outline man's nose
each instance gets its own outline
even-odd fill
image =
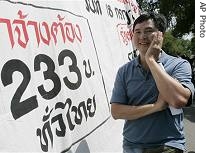
[[[147,34],[144,32],[143,32],[139,34],[138,37],[139,39],[143,39],[147,38]]]

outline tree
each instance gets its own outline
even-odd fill
[[[165,15],[167,20],[169,21],[168,24],[173,28],[172,33],[175,37],[179,37],[181,38],[184,34],[192,32],[194,35],[195,31],[195,1],[193,0],[181,0],[177,1],[173,0],[162,0],[160,1],[159,2],[159,12]],[[173,18],[175,18],[175,24],[173,24]],[[172,23],[171,25],[169,24]]]
[[[163,44],[163,50],[164,50],[168,53],[175,56],[181,56],[185,58],[186,58],[190,57],[193,51],[191,46],[191,42],[190,40],[186,40],[178,38],[177,38],[173,36],[171,31],[167,31],[165,34]]]

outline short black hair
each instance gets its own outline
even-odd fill
[[[141,14],[134,22],[133,27],[133,32],[136,25],[137,24],[141,23],[150,19],[152,19],[156,28],[160,31],[164,33],[166,31],[167,25],[167,21],[164,15],[153,12],[145,12]]]

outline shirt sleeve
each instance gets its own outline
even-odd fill
[[[188,99],[188,103],[187,105],[193,104],[192,103],[194,95],[194,86],[192,82],[192,71],[190,63],[186,60],[183,60],[179,62],[175,67],[172,73],[172,77],[178,80],[184,87],[188,88],[191,92],[191,96],[189,100]]]
[[[125,73],[123,68],[121,67],[118,71],[115,79],[114,86],[112,91],[112,95],[111,98],[110,103],[114,103],[127,104],[127,95],[126,90],[124,73]]]

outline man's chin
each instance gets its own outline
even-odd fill
[[[141,47],[138,49],[142,52],[146,53],[148,49],[148,46],[143,46],[145,47]]]

